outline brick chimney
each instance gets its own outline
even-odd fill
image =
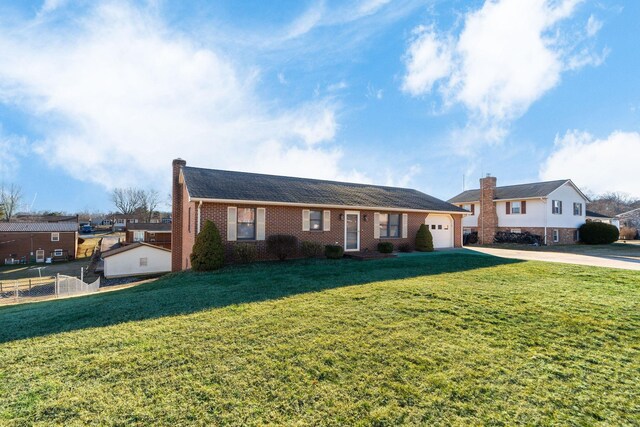
[[[186,161],[179,158],[173,160],[172,165],[172,231],[171,235],[172,265],[172,271],[182,271],[182,240],[183,218],[183,185],[179,182],[180,170],[186,165]]]
[[[480,178],[480,206],[478,220],[478,236],[480,244],[493,244],[498,224],[498,219],[494,200],[497,181],[497,178],[488,175],[484,178]]]

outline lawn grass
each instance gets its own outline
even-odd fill
[[[257,264],[210,274],[186,273],[168,276],[153,283],[107,294],[0,309],[0,424],[19,425],[220,425],[292,424],[297,425],[435,425],[512,424],[635,425],[640,421],[640,272],[510,260],[455,252],[363,262],[323,260]]]

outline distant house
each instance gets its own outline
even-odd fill
[[[590,210],[586,210],[586,222],[600,222],[610,224],[616,226],[619,230],[620,226],[620,222],[618,218],[614,217],[610,217]]]
[[[619,220],[620,226],[638,228],[640,228],[640,207],[617,215],[615,217]]]
[[[110,218],[113,231],[125,231],[128,225],[138,223],[144,221],[144,216],[139,214],[127,214],[115,213],[117,214],[112,214]]]
[[[545,244],[567,244],[576,243],[579,239],[578,229],[586,220],[586,204],[588,199],[576,185],[569,179],[497,187],[497,177],[488,176],[480,180],[480,189],[464,191],[448,201],[472,213],[462,220],[464,233],[477,232],[480,245],[493,243],[496,232],[505,231],[516,233],[529,232],[543,237]]]
[[[430,228],[435,248],[449,248],[462,246],[461,219],[467,212],[458,207],[416,190],[403,188],[229,171],[187,167],[185,160],[175,159],[173,163],[172,270],[177,271],[191,268],[189,257],[196,237],[207,220],[215,222],[229,254],[237,243],[254,245],[261,259],[270,259],[266,249],[266,240],[271,235],[284,234],[293,235],[301,241],[313,241],[322,245],[341,244],[346,252],[376,251],[379,242],[391,242],[397,247],[402,244],[413,245],[418,228],[424,223]]]
[[[79,223],[79,215],[73,215],[72,216],[66,215],[43,215],[23,213],[15,214],[11,219],[12,222],[46,223],[72,222]]]
[[[103,269],[103,273],[106,278],[126,277],[140,275],[150,275],[164,273],[171,271],[171,251],[167,249],[141,242],[140,242],[110,250],[102,254],[102,259],[104,263]]]
[[[44,263],[48,259],[55,261],[74,259],[77,251],[78,233],[78,227],[76,222],[13,222],[5,223],[0,221],[0,260],[5,264],[29,263],[33,262]]]
[[[143,242],[162,247],[167,249],[171,249],[171,229],[172,227],[170,223],[134,223],[127,225],[125,241],[127,243],[132,243]]]

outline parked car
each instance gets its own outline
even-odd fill
[[[80,228],[80,232],[85,234],[92,233],[92,227],[89,225],[82,225]]]

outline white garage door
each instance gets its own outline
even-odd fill
[[[436,214],[429,214],[424,222],[428,226],[433,237],[434,248],[449,248],[453,247],[453,238],[454,232],[453,221],[450,215]]]

